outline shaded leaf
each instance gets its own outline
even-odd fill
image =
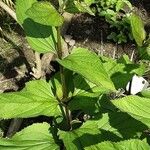
[[[69,101],[69,106],[71,110],[80,110],[80,109],[85,112],[83,113],[92,114],[97,113],[99,110],[99,104],[98,102],[100,95],[105,94],[110,92],[109,90],[101,86],[97,86],[94,84],[88,81],[81,76],[76,74],[73,79],[75,89],[72,97],[70,103]]]
[[[34,124],[30,126],[29,126],[21,131],[17,133],[10,139],[8,139],[0,138],[0,149],[3,150],[59,150],[59,146],[55,143],[53,138],[51,134],[49,132],[49,128],[50,128],[49,124],[45,123],[36,123],[38,124]]]
[[[91,121],[87,121],[87,122],[83,124],[80,128],[75,130],[66,132],[64,131],[59,131],[60,140],[61,139],[62,139],[67,150],[83,150],[84,147],[88,145],[90,145],[90,144],[95,142],[95,139],[91,138],[94,136],[91,136],[99,133],[99,131],[97,127],[96,122]]]
[[[60,73],[55,74],[52,78],[51,77],[50,83],[52,90],[55,96],[56,97],[60,99],[61,99],[63,98],[62,87]],[[68,70],[69,69],[64,69],[64,73],[66,80],[67,78],[66,83],[66,88],[68,95],[68,97],[71,97],[74,89],[73,78],[72,71]]]
[[[142,135],[143,131],[147,130],[148,128],[148,127],[139,121],[136,120],[126,113],[118,112],[110,113],[103,114],[101,118],[97,121],[98,123],[98,128],[100,129],[101,133],[101,137],[105,140],[117,141],[117,139],[121,140],[125,139],[134,138],[138,138]]]
[[[117,60],[109,59],[111,58],[101,57],[103,64],[104,67],[107,73],[108,73],[116,88],[117,89],[121,88],[125,88],[128,82],[130,81],[134,74],[136,74],[142,76],[144,74],[145,70],[145,66],[141,64],[142,65],[138,64],[134,64],[129,60],[128,56],[124,55],[122,55],[124,56]]]
[[[150,60],[150,43],[149,45],[143,46],[138,48],[139,55],[140,59],[146,60]]]

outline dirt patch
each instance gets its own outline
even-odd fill
[[[99,54],[104,55],[109,57],[118,58],[125,54],[129,55],[130,58],[131,56],[131,55],[135,49],[135,45],[131,43],[127,43],[125,44],[119,45],[113,42],[107,40],[107,37],[109,33],[110,35],[110,30],[109,25],[105,22],[103,18],[98,17],[94,17],[87,14],[79,14],[74,16],[70,25],[69,30],[68,28],[67,34],[72,36],[73,40],[77,41],[76,42],[75,46],[78,47],[84,47],[94,51]]]

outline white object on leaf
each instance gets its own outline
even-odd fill
[[[130,92],[131,95],[134,95],[146,89],[147,89],[147,88],[149,85],[150,84],[146,81],[148,80],[146,80],[142,77],[140,77],[136,75],[133,76],[131,81],[127,83],[126,89],[129,93]]]

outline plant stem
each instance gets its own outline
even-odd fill
[[[67,96],[67,91],[65,79],[64,70],[63,66],[60,65],[60,73],[62,85],[63,99],[64,101],[66,99],[68,95]],[[58,58],[61,59],[62,59],[62,51],[61,36],[61,28],[59,27],[57,27],[57,50]]]
[[[71,122],[72,118],[71,117],[71,112],[68,108],[68,105],[65,105],[65,110],[67,123],[67,130],[71,130],[72,129]]]
[[[63,66],[60,65],[60,74],[62,86],[62,89],[63,97],[61,101],[64,102],[66,101],[68,96],[67,91],[67,89],[65,79],[64,69]],[[59,59],[62,59],[63,53],[61,39],[61,28],[59,27],[55,28],[57,29],[57,54]],[[70,114],[70,110],[69,110],[67,105],[65,103],[64,107],[65,115],[67,123],[67,129],[70,130],[71,128],[71,123],[70,125],[71,120],[70,117],[71,119]]]

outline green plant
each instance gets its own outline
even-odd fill
[[[145,30],[144,27],[143,21],[141,19],[138,15],[134,14],[133,13],[130,17],[131,26],[132,30],[132,33],[138,47],[138,50],[140,59],[149,60],[150,60],[150,34],[148,35]]]
[[[130,33],[130,26],[129,17],[131,13],[133,8],[131,4],[128,0],[96,0],[91,4],[95,4],[96,8],[96,12],[95,13],[100,16],[104,17],[107,23],[108,22],[110,24],[110,28],[112,29],[112,32],[107,38],[112,40],[118,43],[118,44],[125,43],[127,42],[127,38],[128,39],[132,40],[133,39],[131,34]],[[113,30],[114,30],[116,31],[113,32]]]
[[[145,70],[144,65],[133,64],[126,55],[118,60],[114,60],[103,56],[99,58],[95,53],[83,48],[74,48],[71,53],[63,59],[62,50],[63,38],[61,37],[60,30],[63,23],[62,9],[67,8],[63,6],[63,0],[60,6],[61,8],[59,13],[51,3],[43,2],[38,2],[35,0],[17,0],[16,9],[18,21],[25,31],[27,39],[33,50],[42,53],[51,52],[57,54],[57,61],[60,65],[60,70],[50,81],[38,80],[28,82],[23,90],[19,92],[4,93],[0,94],[0,118],[6,119],[13,118],[28,118],[43,115],[51,117],[50,124],[46,123],[37,123],[30,126],[17,133],[11,139],[0,138],[0,150],[17,150],[26,149],[37,150],[44,149],[42,150],[65,149],[69,150],[88,149],[110,149],[114,150],[119,149],[140,149],[149,150],[150,147],[147,141],[148,136],[146,134],[150,126],[150,117],[149,113],[150,99],[140,96],[125,96],[118,99],[117,90],[126,86],[127,82],[131,79],[134,74],[143,75]]]

